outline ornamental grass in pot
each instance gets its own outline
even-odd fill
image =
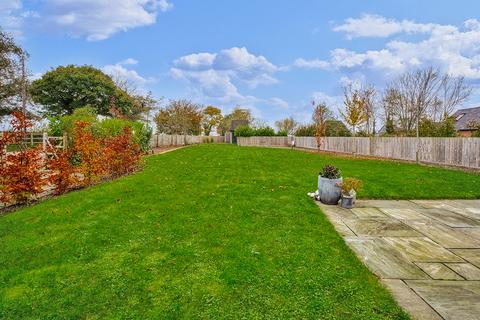
[[[357,192],[361,190],[362,186],[362,181],[354,178],[346,178],[341,184],[341,207],[348,209],[350,209],[354,207],[356,199],[356,196]]]
[[[319,200],[325,204],[336,205],[340,199],[341,195],[341,187],[342,179],[340,170],[336,167],[332,165],[326,165],[319,174],[318,181],[318,186]]]

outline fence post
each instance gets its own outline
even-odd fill
[[[372,156],[374,155],[375,145],[375,137],[373,136],[371,136],[369,140],[369,155]]]
[[[3,148],[5,150],[1,150],[4,152],[5,155],[7,152],[7,145],[5,144]],[[0,137],[3,137],[4,133],[2,132],[0,132]]]
[[[43,132],[42,137],[42,146],[43,152],[45,152],[47,147],[47,142],[48,136],[46,132]]]
[[[68,147],[68,143],[67,134],[68,133],[64,132],[63,137],[63,148],[65,151]]]

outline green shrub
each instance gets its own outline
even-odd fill
[[[458,134],[455,129],[455,117],[448,117],[442,121],[436,122],[430,119],[425,118],[421,119],[419,129],[419,135],[425,137],[454,137]]]
[[[148,151],[150,148],[150,141],[152,134],[152,129],[147,125],[141,122],[137,121],[132,121],[123,119],[115,118],[107,118],[94,123],[94,134],[98,136],[106,138],[111,137],[117,136],[122,133],[124,128],[128,127],[132,130],[134,143],[138,144],[142,151]]]
[[[133,136],[133,141],[140,146],[141,150],[147,152],[150,148],[150,141],[152,134],[152,129],[147,125],[141,122],[115,118],[106,118],[102,120],[99,120],[94,108],[89,107],[83,107],[75,110],[72,115],[49,118],[49,135],[60,136],[65,133],[68,135],[70,144],[72,143],[73,131],[75,124],[79,121],[90,123],[93,133],[97,137],[108,138],[117,136],[122,133],[124,128],[128,127],[132,130]]]
[[[236,137],[250,137],[255,135],[255,132],[251,127],[247,126],[240,126],[235,129],[234,133]]]
[[[80,121],[89,123],[93,123],[97,121],[97,115],[95,109],[88,106],[80,108],[74,110],[73,114],[59,117],[49,117],[49,134],[53,136],[60,136],[66,133],[70,137],[72,136],[73,130],[76,122]]]
[[[339,120],[327,120],[326,123],[326,130],[325,135],[331,137],[350,137],[351,133],[343,122]]]
[[[268,126],[264,127],[262,127],[254,129],[254,136],[275,136],[275,130],[272,128]]]
[[[326,123],[325,136],[332,137],[347,137],[351,136],[351,133],[342,121],[332,119],[334,120],[327,120]],[[315,127],[312,123],[307,125],[302,125],[296,130],[295,135],[301,137],[301,136],[310,137],[315,136]]]
[[[281,130],[277,132],[276,135],[277,136],[288,136],[288,132],[285,130]]]
[[[314,125],[310,124],[311,125],[303,125],[299,127],[298,128],[295,133],[296,136],[303,137],[310,137],[315,136],[315,129]]]
[[[275,136],[275,130],[269,126],[256,128],[254,129],[248,126],[240,126],[235,129],[235,136],[240,137],[262,136]]]

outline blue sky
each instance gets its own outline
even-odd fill
[[[480,101],[479,81],[480,71],[480,7],[479,1],[353,1],[297,1],[267,0],[257,1],[115,0],[0,0],[0,26],[14,34],[30,54],[29,67],[35,78],[55,66],[69,64],[88,64],[100,68],[116,77],[126,79],[143,90],[151,90],[156,97],[173,98],[188,98],[200,103],[216,105],[227,112],[237,105],[251,108],[256,116],[270,122],[291,115],[304,122],[309,120],[311,112],[310,100],[326,101],[335,112],[341,105],[342,85],[353,82],[376,85],[379,91],[391,79],[402,72],[432,65],[455,75],[464,76],[475,89],[472,98],[465,107],[473,106]]]

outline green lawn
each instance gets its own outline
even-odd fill
[[[147,158],[144,172],[59,197],[19,211],[0,217],[0,319],[66,319],[229,318],[402,319],[407,317],[378,282],[356,258],[306,193],[315,190],[318,170],[326,163],[338,164],[345,176],[354,176],[364,180],[365,190],[361,196],[375,198],[480,198],[480,175],[393,162],[357,160],[281,149],[247,148],[223,145],[201,145]]]

